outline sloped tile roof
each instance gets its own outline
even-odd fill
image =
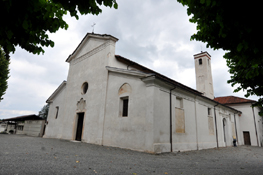
[[[132,66],[137,69],[142,71],[143,72],[147,73],[151,73],[155,74],[155,76],[165,80],[174,85],[176,85],[176,86],[181,88],[198,95],[202,95],[202,93],[185,85],[182,84],[163,75],[150,69],[139,64],[135,62],[123,57],[119,55],[115,55],[115,58],[119,61],[130,66]]]
[[[246,103],[255,103],[256,101],[248,99],[238,97],[234,96],[226,96],[224,97],[216,97],[214,100],[222,104],[231,104]]]
[[[119,61],[129,66],[131,66],[145,73],[150,73],[154,74],[154,76],[172,84],[185,90],[194,94],[202,97],[213,102],[217,102],[218,101],[209,98],[205,96],[200,92],[189,87],[178,82],[163,75],[150,69],[135,62],[123,57],[119,55],[115,55],[115,58]],[[221,105],[230,109],[236,111],[240,113],[242,113],[242,112],[228,106],[224,104],[219,102],[220,104]]]
[[[30,114],[32,115],[25,115],[11,118],[3,119],[3,121],[17,121],[32,120],[44,120],[44,119],[34,114]]]

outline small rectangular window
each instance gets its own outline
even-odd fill
[[[56,110],[56,115],[55,119],[57,119],[59,110],[59,107],[57,105]]]
[[[127,98],[125,99],[123,99],[123,110],[122,115],[123,117],[127,117],[128,115],[128,105],[129,99]]]

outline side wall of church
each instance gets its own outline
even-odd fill
[[[220,109],[223,107],[216,107],[216,118],[215,115],[214,108],[215,102],[214,104],[209,101],[199,97],[194,96],[185,92],[176,89],[172,91],[172,143],[174,152],[181,151],[206,149],[217,147],[216,127],[215,122],[217,119],[217,127],[219,147],[232,146],[233,136],[236,136],[234,120],[234,114],[232,110],[224,109]],[[171,147],[170,140],[170,98],[169,89],[162,88],[158,88],[155,92],[154,111],[154,141],[153,146],[154,152],[170,152]],[[223,125],[223,117],[226,121],[225,132]],[[238,119],[235,123],[239,123]],[[223,138],[226,137],[226,140]]]
[[[52,103],[50,103],[47,121],[48,121],[48,124],[46,126],[44,138],[61,138],[62,136],[63,121],[64,121],[65,117],[64,113],[66,109],[65,106],[65,100],[66,86],[62,89],[61,89],[59,93],[54,98]]]
[[[153,111],[153,89],[148,89],[139,77],[111,72],[109,72],[109,78],[108,82],[106,108],[104,122],[103,141],[103,145],[112,146],[131,149],[133,150],[153,152],[152,148],[153,140],[153,117],[152,119]],[[127,116],[123,113],[123,99],[128,99],[128,105]]]

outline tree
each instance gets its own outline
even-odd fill
[[[191,15],[190,22],[197,23],[197,33],[191,36],[191,40],[206,42],[208,47],[215,49],[222,49],[226,51],[224,58],[226,59],[231,77],[228,81],[232,86],[238,85],[234,92],[238,92],[242,89],[246,91],[245,97],[248,97],[252,95],[256,95],[260,97],[256,105],[261,107],[263,103],[263,83],[262,79],[263,75],[263,47],[261,25],[260,23],[262,14],[261,13],[261,7],[259,3],[255,2],[240,1],[216,0],[176,0],[184,5],[188,6],[187,11],[188,15]]]
[[[103,5],[107,7],[114,7],[116,10],[118,6],[115,0],[76,0],[72,1],[60,0],[25,0],[21,1],[7,0],[2,0],[0,3],[0,15],[2,18],[2,22],[0,28],[0,45],[4,50],[6,62],[3,60],[2,51],[1,49],[0,68],[0,101],[2,100],[1,96],[5,93],[7,86],[7,82],[9,70],[8,69],[10,53],[15,51],[15,47],[19,46],[31,53],[36,54],[44,53],[43,47],[54,47],[54,42],[48,38],[48,33],[54,33],[60,29],[68,29],[68,24],[63,20],[63,16],[69,12],[72,17],[78,18],[78,12],[81,14],[95,14],[97,15],[102,12],[99,5]]]
[[[47,105],[44,105],[42,109],[41,110],[40,112],[39,110],[39,117],[44,118],[42,119],[47,119],[49,108],[49,104],[45,104]]]
[[[44,53],[43,46],[49,46],[53,47],[55,43],[48,38],[48,32],[53,33],[60,29],[67,29],[68,27],[67,23],[61,18],[69,12],[72,17],[78,18],[77,11],[81,14],[95,14],[97,15],[102,12],[99,5],[103,5],[107,7],[112,7],[113,5],[116,10],[117,6],[116,0],[76,0],[72,1],[58,0],[26,0],[20,1],[8,0],[4,0],[0,2],[0,14],[5,22],[1,24],[0,31],[0,46],[2,46],[6,54],[6,58],[9,59],[9,53],[15,51],[15,47],[18,46],[34,54]]]
[[[0,102],[2,99],[4,98],[2,98],[6,91],[8,84],[7,85],[7,80],[9,77],[9,60],[6,59],[5,56],[4,52],[0,46]]]

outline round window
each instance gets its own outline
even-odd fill
[[[88,89],[88,83],[86,81],[84,84],[83,82],[82,89],[82,94],[86,94],[86,93]]]

